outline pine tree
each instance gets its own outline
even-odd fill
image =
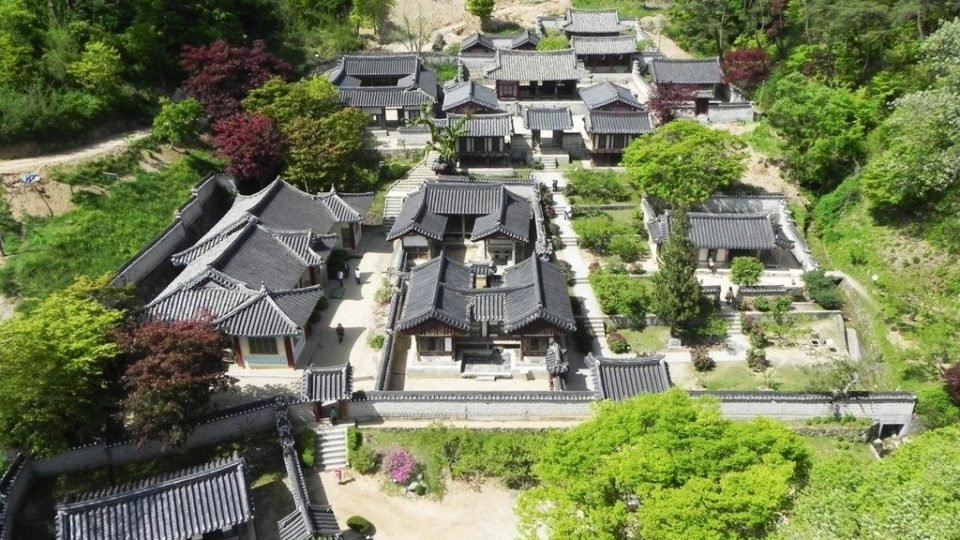
[[[484,21],[490,18],[495,6],[495,0],[467,0],[466,4],[466,8],[468,12]]]
[[[698,319],[701,293],[699,284],[695,276],[696,264],[696,251],[689,237],[690,226],[686,210],[676,210],[669,216],[669,237],[659,252],[659,270],[652,278],[654,286],[652,305],[654,312],[676,333],[686,330]]]

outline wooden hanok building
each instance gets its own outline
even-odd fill
[[[625,149],[630,145],[633,140],[641,135],[655,131],[649,112],[620,112],[590,111],[587,116],[585,122],[586,131],[589,137],[587,149],[594,159],[615,162],[619,162]]]
[[[511,158],[511,141],[513,133],[513,116],[507,112],[500,114],[481,114],[469,116],[451,114],[445,119],[436,120],[438,124],[443,125],[447,123],[457,124],[463,120],[466,133],[458,138],[456,148],[458,161],[465,162],[489,164],[500,163],[509,163]]]
[[[444,89],[444,95],[442,107],[442,111],[447,114],[457,114],[461,115],[472,114],[494,114],[503,112],[499,107],[499,103],[495,90],[472,81],[464,81],[453,85]]]
[[[419,117],[424,106],[434,107],[437,101],[438,89],[436,74],[424,66],[420,57],[416,55],[360,55],[341,57],[339,65],[328,73],[329,80],[339,89],[339,99],[342,104],[360,109],[369,115],[371,126],[384,128],[404,125]]]
[[[695,115],[708,114],[710,101],[726,102],[730,101],[730,92],[729,85],[725,82],[721,67],[718,59],[676,59],[656,58],[650,62],[650,71],[655,89],[670,86],[689,94],[689,98],[694,104]]]
[[[584,67],[592,71],[613,72],[619,72],[628,73],[632,71],[634,58],[637,53],[635,36],[630,35],[620,36],[579,36],[571,38],[571,45],[578,59],[583,62]]]
[[[572,99],[576,94],[576,89],[579,80],[589,76],[589,72],[581,68],[572,49],[553,51],[511,51],[497,50],[493,64],[485,73],[484,77],[495,80],[497,95],[500,99]]]
[[[563,143],[564,133],[573,129],[573,122],[571,110],[567,107],[532,107],[524,110],[523,115],[525,127],[531,131],[532,144],[536,147],[542,145],[541,132],[551,133],[550,144],[555,147],[561,147]]]
[[[643,106],[631,92],[628,88],[610,82],[606,81],[580,89],[579,94],[587,109],[591,111],[604,111],[633,112],[645,110]]]
[[[562,30],[568,37],[585,36],[617,36],[624,32],[627,28],[628,21],[622,21],[616,9],[577,9],[569,8],[563,17],[539,17],[538,21],[541,31],[545,33],[551,30]]]
[[[485,276],[475,274],[472,268],[442,255],[414,268],[409,272],[408,284],[396,330],[414,338],[418,362],[438,363],[457,366],[461,374],[470,375],[472,362],[491,365],[490,355],[495,355],[507,364],[505,372],[520,371],[530,360],[542,366],[551,344],[577,329],[566,284],[566,277],[559,267],[534,256],[506,269],[500,287],[485,287]]]

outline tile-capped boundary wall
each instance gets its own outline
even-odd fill
[[[548,419],[585,419],[593,415],[594,392],[560,392],[556,391],[524,392],[422,392],[385,391],[359,394],[348,404],[348,418],[360,421],[377,421],[391,419],[510,420],[514,421]]]

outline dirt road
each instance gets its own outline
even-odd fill
[[[122,149],[131,143],[149,135],[149,130],[138,130],[84,147],[65,152],[13,160],[0,160],[0,175],[15,175],[42,170],[43,168],[96,158]]]

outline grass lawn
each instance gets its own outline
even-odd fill
[[[207,173],[223,165],[203,153],[196,153],[178,161],[162,171],[151,173],[140,172],[132,181],[116,184],[103,196],[87,195],[80,199],[76,208],[68,213],[48,218],[26,220],[23,237],[8,242],[8,250],[13,253],[0,270],[0,286],[8,296],[41,298],[68,285],[78,276],[98,277],[111,273],[172,222],[174,210],[186,201],[192,187]]]
[[[454,63],[445,63],[435,66],[435,67],[438,80],[442,82],[454,80],[458,73],[458,66]]]
[[[767,120],[761,120],[755,124],[754,128],[743,135],[743,137],[753,149],[769,158],[778,160],[784,158],[784,153],[783,142],[773,130]]]
[[[662,11],[644,6],[642,0],[573,0],[573,7],[581,9],[595,9],[614,8],[618,10],[621,17],[642,17],[654,15]]]
[[[855,443],[833,437],[822,436],[800,435],[811,451],[811,459],[815,465],[828,459],[845,454],[853,457],[863,464],[867,464],[876,461],[875,457],[867,444],[863,443]]]
[[[705,388],[709,390],[756,390],[764,386],[767,382],[771,388],[784,391],[805,391],[813,380],[813,375],[810,369],[806,369],[791,365],[773,366],[769,380],[765,381],[763,375],[755,373],[748,368],[745,362],[722,362],[713,370],[704,374],[703,379]]]
[[[663,326],[649,326],[641,330],[621,330],[620,333],[627,339],[632,351],[643,352],[654,352],[666,350],[670,333],[669,327]]]

